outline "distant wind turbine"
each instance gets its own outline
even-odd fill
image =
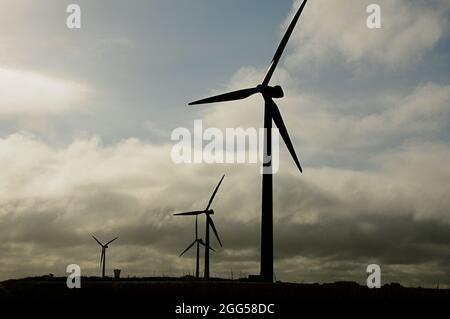
[[[304,0],[294,17],[287,30],[275,54],[267,72],[261,84],[254,87],[231,92],[215,96],[189,103],[189,105],[193,105],[213,103],[240,100],[247,98],[259,92],[263,97],[265,102],[264,113],[264,126],[265,130],[264,149],[264,161],[263,165],[264,173],[262,177],[262,207],[261,230],[261,262],[260,275],[262,281],[273,282],[273,181],[271,156],[272,154],[272,140],[271,136],[272,124],[272,120],[276,125],[298,169],[302,172],[302,168],[296,154],[280,112],[278,107],[273,100],[275,98],[281,98],[285,95],[280,85],[272,87],[269,83],[297,22],[308,0]]]
[[[222,247],[222,244],[213,221],[210,215],[214,215],[214,211],[210,207],[215,196],[225,176],[224,174],[215,189],[211,197],[205,210],[201,211],[196,211],[174,214],[176,216],[196,216],[196,219],[200,214],[205,214],[206,218],[206,226],[205,237],[206,243],[204,244],[205,248],[205,256],[204,263],[205,261],[204,278],[208,279],[210,274],[209,267],[209,250],[211,250],[206,248],[210,246],[210,235],[209,237],[210,230],[210,226],[213,231],[221,247]],[[195,243],[195,240],[186,250],[190,249]],[[198,255],[198,247],[197,249],[197,257]],[[199,243],[197,240],[197,246]],[[197,264],[198,262],[198,256],[197,258]],[[197,270],[198,272],[198,265]]]
[[[180,257],[184,255],[184,254],[196,244],[196,272],[195,277],[199,279],[199,269],[200,249],[200,245],[201,245],[206,248],[207,247],[202,238],[198,238],[198,215],[196,215],[195,224],[195,239],[180,255]],[[213,251],[216,251],[211,247],[209,248]]]
[[[101,259],[100,260],[100,266],[102,269],[102,278],[106,277],[105,276],[105,272],[106,256],[106,250],[108,247],[108,245],[117,239],[119,238],[117,237],[111,240],[105,244],[102,244],[95,236],[91,235],[96,242],[102,247]]]

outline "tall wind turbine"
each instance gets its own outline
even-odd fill
[[[198,215],[196,215],[195,224],[195,240],[180,254],[180,258],[182,256],[190,249],[196,244],[196,273],[195,277],[199,279],[199,262],[200,254],[199,256],[200,249],[200,245],[201,245],[206,248],[207,247],[202,238],[198,238]],[[215,251],[214,249],[210,247],[211,251]]]
[[[94,239],[102,248],[102,250],[100,262],[100,266],[102,269],[102,278],[106,277],[105,276],[105,272],[106,256],[106,250],[108,247],[108,245],[117,239],[119,238],[117,237],[111,240],[105,244],[102,244],[95,236],[91,235]]]
[[[210,253],[208,247],[210,247],[210,228],[212,229],[221,247],[222,247],[222,244],[218,234],[212,218],[210,217],[215,213],[210,207],[215,196],[225,176],[224,174],[215,189],[211,197],[205,210],[201,211],[196,211],[174,214],[176,216],[195,216],[197,217],[202,214],[205,214],[206,218],[206,222],[205,239],[206,240],[205,247],[205,257],[204,261],[205,265],[204,274],[204,278],[207,279],[209,278],[209,255]]]
[[[262,207],[261,230],[261,263],[260,274],[261,280],[271,282],[273,281],[273,183],[271,155],[272,155],[272,140],[271,136],[272,124],[272,120],[276,125],[298,169],[302,172],[302,168],[296,154],[280,112],[278,107],[273,100],[275,98],[281,98],[285,95],[280,85],[272,87],[269,83],[292,33],[299,18],[308,0],[304,0],[294,17],[287,30],[275,54],[262,83],[253,88],[249,88],[231,92],[215,96],[189,103],[189,105],[193,105],[213,103],[229,101],[242,100],[259,92],[263,97],[265,102],[264,113],[264,126],[265,130],[264,149],[264,157],[262,183]]]

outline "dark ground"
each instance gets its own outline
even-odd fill
[[[13,280],[8,280],[0,283],[0,299],[29,298],[50,299],[73,298],[87,298],[100,295],[109,298],[131,298],[135,299],[160,298],[177,296],[181,299],[188,300],[205,300],[218,301],[226,299],[265,300],[281,301],[285,300],[310,299],[384,299],[388,300],[403,299],[446,299],[450,301],[450,289],[406,288],[394,283],[385,285],[378,289],[371,289],[353,282],[341,282],[322,284],[302,284],[278,282],[271,284],[256,282],[250,282],[246,280],[234,280],[212,279],[211,281],[195,280],[189,277],[181,278],[125,278],[117,280],[110,278],[103,279],[96,277],[81,277],[81,289],[68,289],[66,285],[66,277],[55,278],[46,276]]]
[[[174,315],[176,306],[184,304],[195,305],[210,305],[218,309],[221,303],[273,303],[278,316],[239,316],[251,318],[277,318],[292,317],[286,314],[297,311],[299,307],[312,306],[319,312],[332,309],[323,306],[335,307],[340,306],[367,305],[371,308],[384,304],[409,305],[431,301],[450,305],[450,289],[405,288],[397,284],[387,284],[378,289],[371,289],[352,282],[339,282],[327,284],[313,284],[275,283],[271,284],[238,280],[233,281],[217,279],[210,281],[196,281],[191,278],[146,278],[138,279],[134,278],[115,280],[111,278],[103,280],[95,277],[81,277],[81,289],[68,289],[66,285],[66,278],[55,278],[44,276],[17,280],[9,280],[0,283],[0,298],[1,302],[29,300],[40,301],[44,304],[50,301],[55,303],[68,301],[85,302],[107,300],[108,304],[117,305],[116,301],[125,302],[137,302],[155,311]],[[208,318],[225,316],[209,314]]]

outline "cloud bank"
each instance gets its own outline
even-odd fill
[[[39,115],[39,116],[63,113],[76,108],[87,94],[87,88],[80,84],[53,78],[36,73],[12,69],[0,68],[0,117],[9,117]]]

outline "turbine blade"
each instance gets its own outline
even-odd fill
[[[180,255],[180,257],[186,253],[190,248],[193,248],[191,247],[195,245],[194,244],[198,241],[197,240],[193,240],[195,241],[187,247]]]
[[[295,151],[289,136],[287,129],[285,125],[278,107],[274,101],[270,99],[266,101],[271,109],[271,112],[272,118],[274,122],[278,128],[281,135],[288,149],[300,172],[303,172],[302,168],[298,159]]]
[[[99,245],[103,247],[103,244],[93,235],[91,235],[93,238]]]
[[[106,243],[105,246],[109,245],[111,243],[120,237],[117,237],[113,239]]]
[[[301,14],[308,0],[304,0],[293,19],[288,28],[282,40],[279,45],[267,72],[264,79],[262,83],[263,87],[268,85],[281,57],[286,46],[292,33]]]
[[[225,176],[224,174],[221,179],[215,189],[211,197],[205,210],[208,211],[213,200],[223,180]]]
[[[202,241],[199,242],[199,243],[206,248],[206,246],[204,242]],[[215,252],[217,251],[213,248],[211,247],[210,247],[209,248],[209,249]]]
[[[177,213],[173,215],[175,216],[196,216],[201,214],[205,212],[203,211],[191,211],[193,212]]]
[[[231,92],[207,98],[193,102],[192,102],[187,105],[192,105],[205,104],[221,102],[240,100],[244,99],[256,93],[258,93],[258,89],[256,88],[247,88],[249,89],[244,89]]]
[[[221,247],[223,247],[220,239],[215,226],[213,221],[212,218],[209,218],[209,223],[219,243]]]

